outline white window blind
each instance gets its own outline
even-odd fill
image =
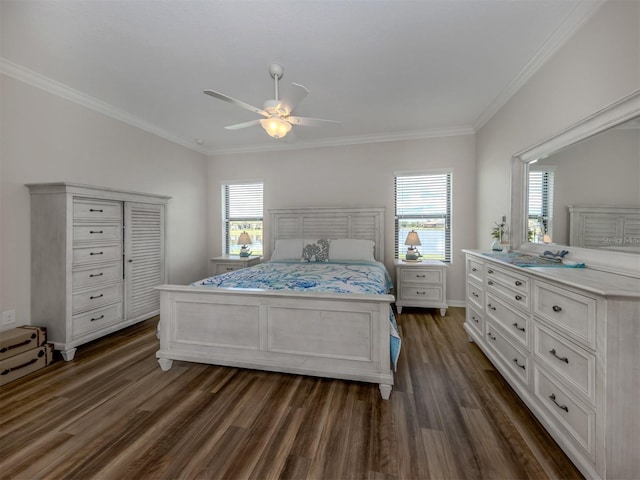
[[[223,185],[223,203],[224,213],[223,218],[225,237],[225,254],[239,254],[241,246],[238,242],[238,238],[244,230],[251,236],[252,243],[248,246],[253,255],[263,255],[263,182],[257,182],[247,183],[227,184]]]
[[[413,229],[418,233],[421,243],[419,249],[423,259],[434,259],[451,262],[451,236],[452,214],[451,210],[452,182],[452,172],[443,173],[408,175],[395,175],[395,258],[404,258],[406,250],[404,243],[408,233]]]
[[[553,199],[554,175],[553,170],[539,169],[529,171],[528,212],[528,235],[530,241],[542,241],[545,234],[552,236]]]

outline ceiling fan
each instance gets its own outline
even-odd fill
[[[275,98],[265,102],[262,109],[256,107],[216,91],[210,90],[204,90],[205,94],[230,103],[263,116],[264,118],[224,127],[231,130],[240,129],[260,124],[270,136],[276,139],[286,137],[293,125],[304,126],[321,126],[332,123],[342,123],[338,121],[295,116],[291,115],[292,111],[299,102],[304,99],[309,92],[304,86],[294,83],[282,99],[279,99],[278,84],[283,75],[284,69],[280,64],[270,64],[269,71],[275,83]]]

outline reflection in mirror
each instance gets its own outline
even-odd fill
[[[526,242],[576,246],[640,253],[640,116],[564,148],[548,156],[528,164],[527,174]]]

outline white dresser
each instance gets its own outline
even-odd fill
[[[166,282],[164,237],[165,207],[169,197],[136,193],[69,183],[30,184],[31,198],[31,324],[47,327],[48,338],[67,360],[73,359],[77,346],[155,315],[159,313],[159,294],[154,287]]]
[[[475,341],[576,465],[587,478],[638,479],[640,475],[640,279],[587,269],[552,267],[521,268],[495,259],[476,251],[465,250],[467,306],[465,328],[471,341]]]

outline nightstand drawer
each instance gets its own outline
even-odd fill
[[[443,302],[443,287],[438,285],[435,286],[431,285],[427,286],[415,285],[403,285],[401,296],[401,300],[411,300],[430,301]]]
[[[401,281],[404,283],[422,284],[427,283],[433,283],[442,284],[442,270],[427,269],[416,267],[408,269],[401,269]]]
[[[238,270],[245,268],[243,264],[235,263],[215,263],[215,269],[212,275],[216,275],[225,273]]]

